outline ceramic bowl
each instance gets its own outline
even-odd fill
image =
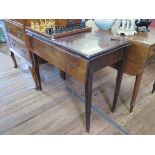
[[[102,30],[110,30],[112,26],[115,22],[117,20],[113,19],[95,19],[94,22],[97,27]]]

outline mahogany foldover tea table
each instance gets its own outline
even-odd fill
[[[130,44],[129,42],[123,39],[119,40],[111,37],[111,35],[101,33],[97,32],[85,32],[67,36],[54,39],[48,39],[41,35],[30,30],[26,30],[26,45],[29,51],[32,52],[33,58],[33,66],[35,71],[36,81],[40,90],[42,89],[40,77],[38,61],[38,56],[45,60],[49,63],[55,66],[60,69],[64,79],[65,79],[65,73],[77,80],[81,81],[85,86],[85,105],[86,127],[86,131],[89,132],[90,128],[91,105],[92,91],[93,73],[107,66],[110,66],[116,64],[117,72],[116,85],[114,95],[113,104],[116,105],[118,97],[122,79],[124,66],[126,55],[126,49]]]
[[[130,41],[131,45],[127,50],[127,55],[124,69],[124,73],[125,73],[131,76],[136,76],[135,81],[132,97],[130,104],[130,112],[132,112],[134,108],[139,90],[143,74],[143,69],[144,71],[145,66],[154,60],[155,56],[155,28],[149,28],[150,31],[148,32],[139,32],[134,36],[123,37],[127,40]],[[154,89],[151,91],[154,92],[155,90],[155,82],[153,86]],[[116,106],[113,106],[113,111],[115,111]],[[107,33],[113,36],[109,31],[105,33]],[[121,38],[123,36],[117,36],[114,37]],[[102,32],[100,31],[100,33],[104,33]]]

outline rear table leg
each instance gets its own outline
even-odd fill
[[[126,51],[126,47],[124,50],[123,48],[123,56],[121,61],[118,65],[118,69],[117,73],[116,84],[114,94],[114,96],[112,108],[112,112],[115,112],[116,107],[119,93],[120,89],[123,76],[124,69],[126,58],[126,53],[127,55]]]
[[[60,75],[63,80],[67,79],[66,78],[66,73],[60,70]]]
[[[155,91],[155,83],[154,81],[152,92],[153,94]]]
[[[13,52],[11,50],[11,56],[14,63],[14,67],[17,68],[17,63]]]
[[[38,90],[39,88],[37,79],[37,75],[36,75],[34,67],[29,67],[29,69],[31,73],[35,83],[35,89]]]
[[[136,100],[138,93],[140,85],[142,79],[143,71],[141,73],[136,76],[136,78],[133,92],[132,99],[130,103],[130,114],[132,112],[135,105]]]
[[[123,74],[123,70],[121,69],[120,68],[117,72],[116,84],[115,88],[114,97],[113,101],[112,112],[115,112],[116,107],[119,93],[121,85]]]
[[[35,73],[37,80],[37,84],[40,90],[42,90],[41,80],[40,76],[39,67],[38,56],[34,54],[32,54],[34,66],[35,70],[34,68],[35,72]]]

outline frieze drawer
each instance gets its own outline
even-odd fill
[[[6,26],[7,32],[11,34],[15,37],[19,39],[24,42],[25,40],[25,35],[24,28],[21,26],[17,25],[14,23],[10,21],[7,21],[5,22]]]
[[[30,54],[29,53],[23,44],[20,43],[14,39],[10,37],[10,41],[11,47],[13,50],[17,55],[18,56],[23,59],[24,59],[29,63],[31,64]]]

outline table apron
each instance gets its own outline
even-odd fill
[[[38,56],[42,58],[48,62],[49,63],[55,66],[66,73],[71,76],[77,80],[81,81],[85,83],[87,74],[88,61],[82,58],[77,55],[75,55],[55,46],[50,45],[43,42],[32,37],[28,37],[29,43],[30,41],[29,48],[30,52],[34,53]]]
[[[123,59],[123,51],[124,50],[120,49],[119,50],[112,52],[97,58],[97,59],[92,61],[94,61],[94,72],[95,72],[105,67],[110,66],[114,64],[115,64]]]

